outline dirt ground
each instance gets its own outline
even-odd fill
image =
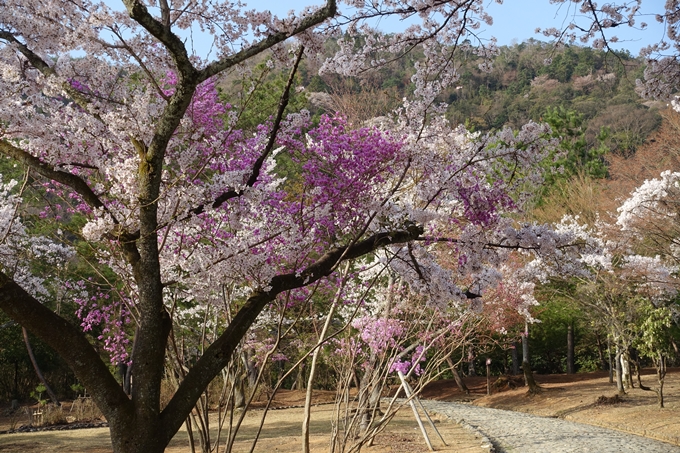
[[[108,453],[112,451],[107,427],[66,431],[49,431],[29,433],[0,434],[0,452],[57,452]],[[254,451],[277,453],[299,452],[301,448],[301,426],[303,411],[300,406],[304,404],[304,392],[282,390],[277,393],[273,406],[278,409],[268,411],[262,431]],[[417,453],[429,451],[409,407],[401,409],[383,432],[377,436],[373,446],[361,450],[370,453]],[[453,453],[479,453],[481,440],[471,432],[440,416],[432,415],[433,422],[448,445],[444,445],[428,425],[427,430],[432,443],[438,452]],[[312,453],[324,453],[328,451],[332,415],[334,406],[331,402],[335,396],[335,392],[314,392],[315,406],[311,410],[310,445]],[[254,409],[248,411],[238,434],[233,452],[249,452],[263,413],[262,403],[256,403]],[[170,443],[167,453],[185,453],[190,451],[186,429],[182,428]],[[0,431],[9,429],[10,419],[6,416],[0,416]],[[211,419],[211,424],[216,425],[217,419]]]
[[[613,397],[617,389],[609,383],[606,373],[588,373],[572,375],[535,375],[543,390],[539,395],[528,395],[519,377],[499,382],[492,395],[486,396],[486,377],[465,378],[471,391],[469,395],[460,392],[452,380],[442,380],[429,385],[422,394],[422,398],[468,402],[482,406],[493,407],[561,418],[626,431],[680,445],[680,369],[669,369],[664,390],[666,407],[659,410],[654,392],[643,391],[636,387],[615,404],[595,404],[599,397]],[[7,434],[0,434],[0,452],[58,452],[109,453],[111,449],[106,428]],[[268,411],[260,438],[254,451],[287,453],[300,452],[302,408],[295,407]],[[375,445],[361,450],[370,453],[416,453],[428,451],[410,408],[406,407],[401,410],[385,431],[376,438]],[[427,430],[437,451],[451,453],[470,453],[480,451],[480,440],[469,431],[435,414],[435,424],[449,446],[443,445],[431,428]],[[312,408],[311,441],[312,452],[327,452],[333,405],[328,403],[334,397],[334,392],[315,392],[316,406]],[[247,413],[235,445],[234,452],[249,452],[263,413],[261,408],[257,407]],[[274,407],[300,406],[304,400],[304,393],[284,390],[277,394]],[[181,429],[166,451],[170,453],[189,452],[187,430]],[[643,384],[654,387],[656,380],[652,369],[643,372]],[[7,430],[11,421],[0,407],[0,431]],[[513,383],[521,386],[512,390]]]

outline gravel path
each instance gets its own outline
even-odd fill
[[[486,444],[490,440],[493,446],[486,446],[488,450],[498,453],[628,453],[680,453],[680,447],[675,445],[627,433],[554,418],[543,417],[517,412],[481,407],[467,404],[421,400],[427,410],[437,412],[480,433],[485,438]]]

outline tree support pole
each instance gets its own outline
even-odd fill
[[[405,393],[414,414],[414,416],[422,433],[428,447],[430,451],[435,451],[428,436],[416,407],[415,400],[423,411],[428,421],[443,443],[448,446],[439,432],[422,404],[417,396],[413,396],[412,390],[406,381],[404,374],[400,371],[397,371]]]
[[[490,369],[491,359],[487,358],[486,361],[486,381],[487,391],[487,395],[490,395],[491,393],[490,373]]]
[[[449,446],[448,445],[436,427],[436,426],[433,421],[430,417],[427,411],[421,401],[418,397],[415,397],[415,399],[418,405],[419,405],[428,421],[433,429],[437,434],[440,439],[445,446]]]

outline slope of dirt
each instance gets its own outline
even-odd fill
[[[423,393],[423,398],[451,401],[469,401],[477,405],[553,417],[620,430],[680,445],[680,368],[669,369],[664,385],[665,407],[659,409],[655,392],[639,390],[637,383],[618,402],[612,401],[617,392],[615,385],[609,384],[608,375],[604,372],[585,373],[572,375],[535,375],[536,380],[544,390],[537,395],[529,395],[524,387],[522,378],[518,376],[509,378],[510,386],[505,380],[494,386],[491,395],[486,396],[486,378],[481,377],[467,378],[466,382],[471,391],[468,396],[458,390],[453,380],[444,380],[430,384]],[[654,370],[643,370],[643,384],[653,388],[657,386]]]

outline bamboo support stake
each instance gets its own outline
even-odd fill
[[[419,397],[415,396],[413,397],[422,410],[430,425],[445,446],[449,446],[448,445],[437,428],[421,401]],[[413,391],[409,384],[404,380],[401,381],[405,384],[410,394],[413,394]]]

